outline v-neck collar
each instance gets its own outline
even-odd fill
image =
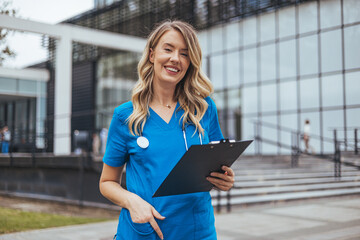
[[[149,106],[150,113],[150,117],[154,117],[154,122],[155,122],[161,127],[167,128],[171,128],[175,126],[177,117],[175,116],[180,112],[178,108],[179,108],[179,104],[178,101],[173,112],[170,120],[168,123],[158,114]]]

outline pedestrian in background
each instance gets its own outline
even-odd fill
[[[160,197],[152,197],[156,190],[191,145],[196,144],[205,144],[223,139],[218,119],[217,110],[214,102],[209,96],[213,91],[212,84],[201,69],[201,49],[195,31],[191,25],[180,21],[167,21],[160,25],[150,34],[142,57],[138,65],[138,73],[139,79],[132,92],[132,101],[123,104],[115,109],[109,132],[100,184],[100,191],[107,198],[122,208],[119,219],[116,240],[141,239],[154,240],[162,239],[173,240],[217,240],[214,214],[209,192],[202,192]],[[223,166],[224,173],[216,172],[211,173],[207,180],[220,190],[228,191],[234,184],[234,172],[230,167]],[[119,183],[126,162],[126,191]]]
[[[306,119],[305,122],[303,132],[303,137],[305,148],[305,152],[308,153],[309,153],[309,150],[311,150],[311,153],[314,154],[315,154],[315,151],[313,147],[309,144],[310,138],[311,129],[310,124],[310,120]]]
[[[7,154],[9,151],[9,147],[11,139],[11,134],[8,128],[9,127],[5,125],[2,130],[2,153]]]

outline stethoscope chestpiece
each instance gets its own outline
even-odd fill
[[[137,143],[139,147],[145,149],[149,146],[149,142],[148,139],[142,136],[141,136],[137,138]]]

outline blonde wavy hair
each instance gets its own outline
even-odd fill
[[[181,33],[185,40],[188,50],[188,55],[190,59],[190,65],[184,77],[176,86],[174,94],[174,100],[179,102],[180,107],[185,111],[181,118],[183,121],[183,130],[186,124],[194,124],[196,128],[194,134],[198,129],[201,134],[205,133],[201,125],[200,121],[206,112],[208,105],[204,98],[208,96],[214,91],[210,81],[201,69],[202,57],[201,49],[197,38],[195,29],[190,24],[180,21],[168,21],[162,23],[151,32],[148,38],[146,46],[137,68],[139,78],[132,92],[132,97],[133,111],[127,120],[130,132],[134,135],[141,135],[145,125],[148,116],[150,115],[149,110],[149,105],[154,95],[152,84],[154,80],[154,65],[149,61],[150,49],[155,49],[160,39],[164,33],[170,30],[175,30]]]

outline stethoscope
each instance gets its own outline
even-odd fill
[[[137,143],[140,148],[146,149],[149,145],[149,141],[146,137],[142,136],[141,136],[137,138]],[[188,151],[188,147],[186,135],[184,128],[182,131],[183,131],[183,136],[185,144],[186,150],[187,151]],[[201,134],[199,131],[199,134],[200,144],[203,145],[202,140]]]

